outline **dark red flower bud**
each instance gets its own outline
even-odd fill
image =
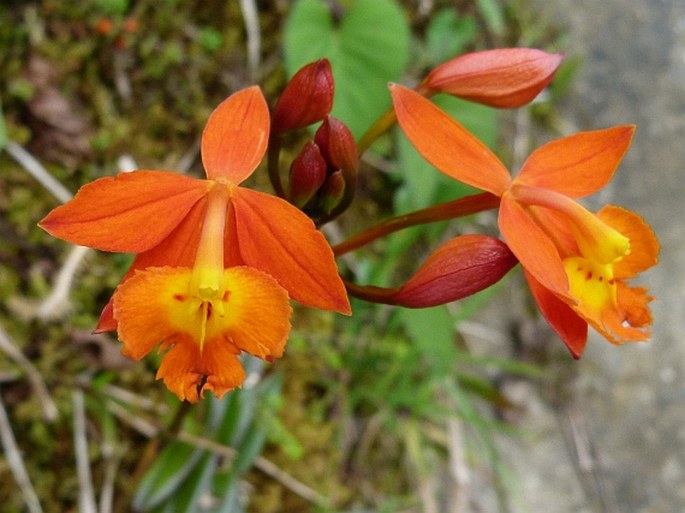
[[[342,171],[347,181],[356,177],[359,160],[356,144],[353,136],[351,132],[343,122],[334,117],[328,116],[315,134],[315,141],[319,147],[322,155],[331,169]]]
[[[316,193],[326,181],[327,171],[327,164],[322,156],[316,143],[309,141],[302,149],[291,165],[288,198],[291,203],[298,207],[302,208]]]
[[[515,108],[529,103],[549,84],[563,59],[563,55],[547,53],[541,50],[524,48],[505,48],[469,53],[455,58],[435,68],[427,77],[423,84],[429,91],[442,92],[487,105],[502,108]]]
[[[497,239],[482,235],[464,235],[452,239],[436,250],[419,269],[401,288],[392,298],[399,305],[414,308],[423,308],[448,303],[468,296],[487,288],[501,279],[518,261],[505,243]]]
[[[276,104],[272,119],[272,130],[277,133],[300,129],[324,119],[332,109],[334,93],[334,81],[329,61],[325,58],[305,66],[298,71],[288,83]]]
[[[346,187],[346,183],[342,170],[337,170],[329,176],[321,190],[321,195],[322,205],[321,209],[324,213],[328,214],[339,204],[343,197]]]

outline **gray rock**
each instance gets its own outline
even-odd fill
[[[537,4],[546,16],[569,28],[567,55],[581,55],[584,60],[574,87],[562,105],[564,116],[577,131],[630,123],[638,126],[633,145],[609,188],[588,202],[592,208],[605,203],[622,205],[641,214],[652,225],[661,242],[660,264],[641,278],[656,298],[652,305],[655,318],[652,341],[615,348],[598,336],[591,337],[586,353],[579,362],[555,360],[544,381],[521,401],[525,412],[518,420],[522,437],[501,437],[500,444],[512,471],[514,495],[507,506],[511,512],[550,512],[669,513],[685,511],[685,3],[681,0],[537,0]],[[548,377],[558,372],[568,374],[558,381]],[[504,391],[515,397],[519,383]]]

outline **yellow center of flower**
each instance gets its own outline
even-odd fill
[[[615,305],[617,293],[614,279],[613,264],[600,264],[583,257],[572,257],[564,260],[564,267],[570,283],[570,292],[578,301],[581,308],[588,314],[599,317],[602,310],[609,305]]]

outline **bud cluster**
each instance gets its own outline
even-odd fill
[[[344,123],[330,115],[334,94],[334,82],[329,60],[322,59],[301,68],[290,80],[275,106],[273,117],[273,132],[278,136],[282,133],[301,129],[318,122],[322,122],[313,139],[308,141],[291,164],[288,185],[285,195],[289,201],[315,219],[326,218],[341,205],[346,195],[351,195],[355,186],[359,160],[353,135]]]

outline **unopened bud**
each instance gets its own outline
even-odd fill
[[[329,168],[342,170],[346,180],[350,180],[356,177],[359,160],[356,144],[352,133],[344,123],[336,118],[328,116],[315,134],[315,141],[318,145],[322,155],[328,164]]]
[[[562,54],[551,54],[537,49],[519,48],[503,48],[469,53],[446,62],[432,70],[422,85],[430,91],[447,93],[468,100],[498,108],[515,108],[529,103],[550,83],[563,58]]]
[[[303,148],[293,162],[290,169],[290,177],[288,195],[289,201],[297,207],[302,208],[316,193],[326,181],[327,171],[327,164],[322,156],[316,143],[309,141]]]
[[[492,285],[501,279],[518,261],[505,243],[497,239],[482,235],[464,235],[452,239],[436,250],[419,269],[401,288],[392,298],[399,305],[414,308],[424,308],[444,304],[467,297]]]
[[[343,197],[346,186],[346,182],[342,171],[339,170],[334,172],[329,176],[321,190],[322,210],[324,213],[328,214],[339,204]]]
[[[272,130],[277,133],[300,129],[324,119],[332,109],[334,93],[334,81],[329,61],[325,58],[305,66],[298,71],[287,84],[275,106],[272,121]]]

